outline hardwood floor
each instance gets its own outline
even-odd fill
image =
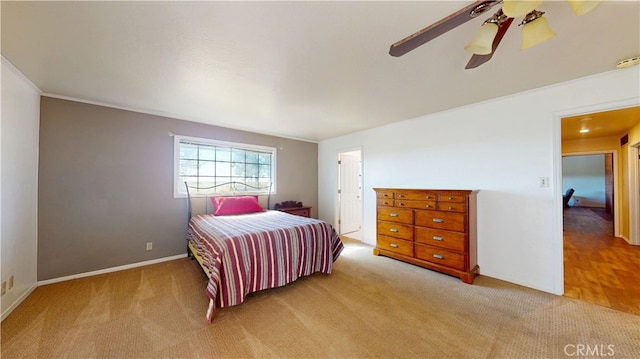
[[[563,228],[564,248],[564,256],[565,296],[582,300],[624,312],[640,315],[640,246],[632,246],[622,239],[613,236],[613,223],[606,213],[598,209],[572,207],[564,210],[564,224]]]

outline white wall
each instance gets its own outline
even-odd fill
[[[569,202],[570,206],[578,206],[604,208],[606,207],[605,158],[605,154],[598,154],[594,155],[587,155],[565,156],[562,159],[562,187],[564,192],[570,188],[574,188],[575,192]]]
[[[636,103],[640,102],[639,71],[635,68],[619,70],[477,104],[324,141],[319,144],[319,218],[333,223],[335,217],[336,155],[340,150],[363,146],[363,242],[375,245],[375,195],[372,188],[379,187],[465,189],[478,189],[478,258],[481,274],[557,294],[563,294],[562,239],[562,196],[560,136],[560,117],[595,109],[602,109],[622,103]],[[540,177],[548,177],[552,183],[549,187],[539,187]]]
[[[14,276],[14,287],[1,297],[1,315],[3,320],[37,285],[37,224],[38,144],[40,101],[40,91],[2,56],[1,79],[1,93],[0,172],[1,194],[0,229],[1,257],[0,274],[2,282],[8,281],[10,276]]]

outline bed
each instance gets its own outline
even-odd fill
[[[205,319],[210,322],[214,319],[215,309],[241,304],[249,293],[283,286],[296,280],[301,277],[317,273],[331,274],[334,261],[338,258],[344,247],[334,228],[328,223],[320,220],[298,216],[274,210],[263,210],[259,204],[257,196],[236,195],[211,197],[213,213],[192,215],[190,210],[187,236],[189,256],[195,258],[209,278],[205,291],[210,300]]]

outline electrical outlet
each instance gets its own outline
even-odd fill
[[[7,286],[7,282],[5,281],[4,280],[1,284],[0,296],[1,294],[2,296],[6,294],[7,288],[6,290]]]
[[[14,286],[14,277],[13,275],[9,277],[8,284],[8,288],[6,289],[11,290]]]
[[[153,246],[152,242],[147,242],[146,245],[146,249],[147,251],[151,251]]]

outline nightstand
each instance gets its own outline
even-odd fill
[[[277,210],[295,215],[306,217],[310,218],[310,212],[312,207],[307,206],[303,206],[302,202],[290,201],[285,201],[275,205],[274,209]]]
[[[310,217],[310,211],[312,207],[302,206],[304,207],[298,207],[280,208],[277,210],[288,213],[295,215],[306,217]]]

